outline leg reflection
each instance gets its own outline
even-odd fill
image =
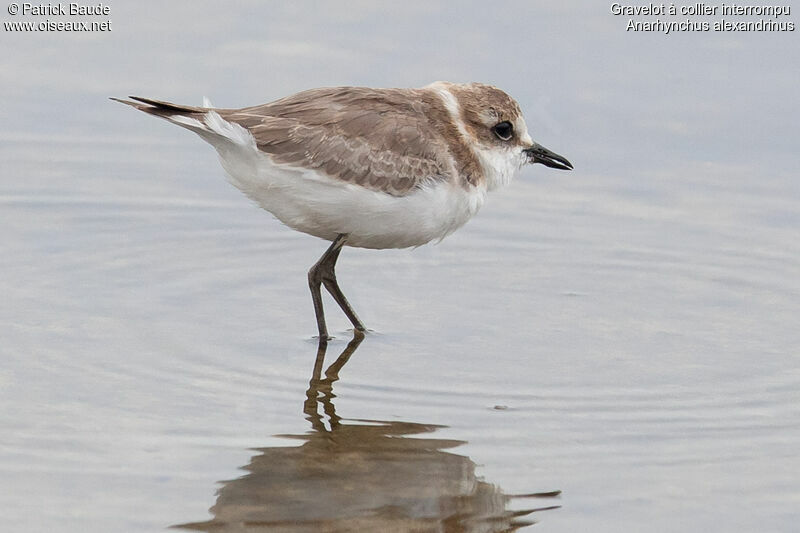
[[[326,432],[323,416],[318,413],[318,404],[322,405],[324,414],[328,417],[332,431],[338,426],[340,419],[336,414],[333,402],[334,395],[332,389],[334,383],[339,379],[338,374],[364,339],[364,332],[355,329],[353,338],[335,361],[328,368],[325,372],[325,378],[321,377],[322,370],[327,349],[327,342],[320,342],[318,348],[312,375],[307,392],[303,410],[307,418],[311,423],[314,430],[322,432]]]

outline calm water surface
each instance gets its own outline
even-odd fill
[[[175,2],[156,21],[142,8],[112,5],[115,33],[105,36],[1,35],[18,52],[2,57],[0,97],[13,104],[0,110],[0,337],[0,514],[3,531],[163,531],[169,527],[207,531],[503,531],[533,524],[541,531],[793,531],[800,516],[800,261],[796,123],[797,49],[787,35],[626,36],[616,19],[588,2],[547,9],[519,3],[517,18],[476,5],[459,9],[429,3],[385,10],[364,6],[305,14],[277,5],[220,10],[215,4]],[[572,174],[529,167],[511,187],[493,194],[478,217],[439,245],[408,251],[344,250],[338,266],[340,284],[371,331],[361,340],[328,300],[332,343],[319,354],[305,274],[327,244],[284,228],[225,182],[212,149],[190,135],[105,99],[132,93],[196,103],[205,94],[223,106],[258,103],[314,85],[420,85],[439,78],[484,80],[503,86],[519,100],[539,141],[576,163]],[[500,35],[510,35],[525,54],[509,56]]]

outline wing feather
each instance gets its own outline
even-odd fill
[[[316,169],[333,178],[402,197],[430,180],[446,180],[451,178],[453,165],[447,144],[429,118],[424,100],[414,89],[376,89],[345,87],[313,89],[264,105],[234,110],[217,110],[223,118],[247,128],[255,138],[258,148],[279,163]]]

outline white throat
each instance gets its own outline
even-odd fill
[[[524,155],[521,148],[502,150],[493,150],[475,146],[473,150],[477,154],[485,175],[487,190],[490,191],[502,186],[508,185],[512,180],[521,167],[524,160]]]

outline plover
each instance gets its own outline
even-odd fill
[[[439,81],[418,89],[380,89],[360,87],[314,88],[262,105],[237,109],[214,108],[206,101],[201,108],[132,96],[131,100],[113,99],[193,131],[215,148],[232,184],[290,228],[333,242],[308,273],[320,341],[329,339],[320,291],[323,284],[358,332],[366,329],[339,288],[334,268],[343,246],[377,249],[414,247],[440,240],[466,223],[482,206],[488,191],[507,184],[525,163],[540,163],[556,169],[572,170],[570,161],[532,141],[518,103],[497,87],[478,83],[458,84]]]

